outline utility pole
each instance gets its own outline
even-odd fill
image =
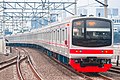
[[[107,14],[108,10],[107,12],[107,6],[104,6],[104,13],[106,18],[107,18]],[[105,5],[107,5],[107,0],[104,0]]]
[[[75,0],[75,8],[74,15],[77,15],[77,0]]]
[[[94,1],[96,1],[104,6],[104,15],[107,19],[107,9],[108,5],[107,4],[107,0],[104,0],[104,3],[101,2],[97,0]]]
[[[75,0],[75,15],[77,15],[77,0]]]

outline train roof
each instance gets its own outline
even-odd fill
[[[14,36],[23,35],[24,33],[24,35],[28,34],[32,34],[35,33],[33,34],[40,33],[38,32],[42,30],[43,31],[51,28],[58,25],[68,23],[75,19],[79,19],[92,18],[103,19],[110,20],[110,19],[102,17],[93,17],[95,16],[88,17],[84,17],[76,16],[72,16],[74,17],[65,18],[64,20],[51,23],[48,25],[41,28],[31,30],[30,32],[21,33],[9,35],[10,36]]]

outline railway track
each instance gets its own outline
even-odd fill
[[[116,67],[113,67],[108,71],[120,74],[120,68]]]
[[[80,73],[80,72],[75,71],[73,68],[70,67],[71,66],[66,65],[56,60],[56,59],[54,59],[53,57],[50,57],[50,58],[59,64],[63,66],[74,73],[85,79],[84,80],[113,80],[112,78],[106,76],[101,74],[100,73],[98,74],[98,73],[96,73],[97,74],[97,76],[94,75],[94,78],[93,75],[91,76],[91,75],[87,75],[86,73]],[[46,54],[45,57],[49,57]],[[90,74],[92,74],[91,72]],[[89,74],[89,73],[88,73]]]
[[[25,80],[23,76],[20,68],[20,64],[21,60],[20,59],[20,55],[18,55],[17,60],[17,62],[16,67],[19,80]]]
[[[84,73],[80,73],[75,71],[75,70],[68,66],[59,62],[53,58],[52,59],[61,65],[73,72],[86,80],[114,80],[111,78],[106,76],[99,73],[99,75],[98,73],[96,77],[94,74],[95,77],[88,75],[87,75]],[[91,73],[90,72],[90,74],[91,74]]]
[[[32,73],[33,73],[37,80],[42,80],[44,79],[40,76],[42,75],[39,75],[32,63],[31,59],[28,53],[25,49],[21,48],[19,49],[22,50],[23,50],[26,56],[27,60],[27,62],[30,68]],[[23,77],[22,71],[20,65],[22,61],[21,62],[20,57],[18,57],[17,64],[16,66],[19,79],[20,80],[25,80],[24,75]]]
[[[65,67],[65,68],[78,75],[78,76],[82,77],[84,80],[114,80],[108,77],[99,73],[99,74],[96,73],[96,75],[88,75],[84,73],[80,73],[71,68],[70,66],[61,63],[52,57],[50,57],[52,60]],[[41,79],[41,76],[40,77],[38,73],[36,73],[36,71],[31,61],[30,56],[28,55],[28,51],[22,48],[19,49],[23,50],[27,56],[27,59],[28,59],[28,64],[30,66],[30,68],[32,68],[33,67],[34,69],[31,69],[36,77],[40,78],[38,80],[43,80],[43,79]],[[44,55],[45,57],[49,57],[47,55]],[[30,65],[31,65],[31,66]],[[23,80],[24,80],[24,79]]]
[[[100,73],[83,73],[88,76],[93,80],[113,80],[113,79],[104,75]]]
[[[7,60],[0,62],[0,70],[2,70],[12,65],[16,64],[17,60],[16,62],[17,56],[16,56],[14,57],[13,57]]]
[[[113,80],[113,79],[104,75],[100,73],[99,72],[100,77],[104,80]]]
[[[61,63],[52,57],[50,58],[59,64],[63,66],[74,73],[78,75],[86,80],[93,80],[93,79],[86,75],[82,73],[77,72],[73,69],[70,67],[66,65]]]

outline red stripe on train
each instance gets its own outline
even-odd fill
[[[70,49],[70,53],[73,54],[113,54],[113,50],[95,50],[91,49],[93,50],[83,49]]]

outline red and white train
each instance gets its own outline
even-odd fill
[[[105,72],[110,69],[111,65],[112,66],[111,62],[111,58],[113,54],[113,48],[112,50],[113,40],[113,31],[112,24],[111,20],[105,18],[87,17],[75,17],[77,18],[72,18],[64,21],[51,24],[47,26],[30,32],[24,33],[8,36],[6,36],[6,38],[9,42],[9,44],[11,43],[16,44],[14,43],[26,44],[32,44],[36,46],[40,46],[45,49],[48,55],[48,56],[52,56],[57,60],[65,64],[67,64],[74,68],[76,70],[80,72]]]

